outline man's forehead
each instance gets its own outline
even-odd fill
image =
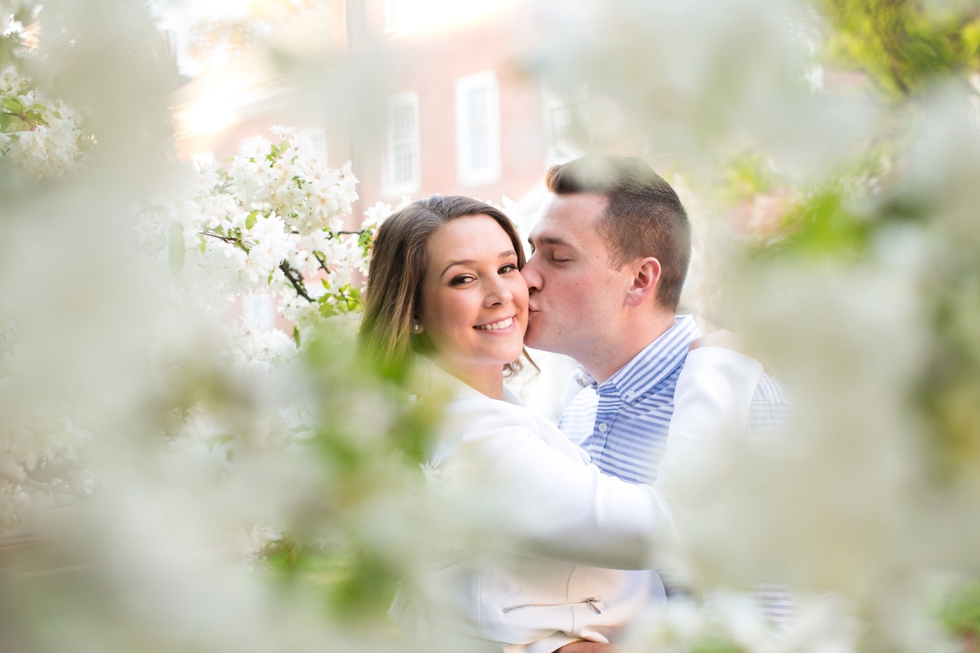
[[[566,242],[592,238],[597,235],[595,222],[604,211],[608,200],[605,196],[587,193],[578,193],[567,195],[550,194],[542,206],[540,216],[530,233],[530,241],[537,243],[552,242],[559,239]]]

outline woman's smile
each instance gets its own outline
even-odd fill
[[[505,332],[509,333],[513,331],[515,322],[513,316],[510,317],[473,327],[478,330],[493,332]]]

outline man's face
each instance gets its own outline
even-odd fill
[[[522,271],[530,290],[528,327],[524,343],[530,347],[568,355],[578,359],[614,338],[624,309],[624,299],[633,279],[625,267],[618,270],[611,269],[609,247],[597,228],[608,201],[605,196],[583,193],[550,197],[544,208],[543,214],[529,237],[533,253]]]

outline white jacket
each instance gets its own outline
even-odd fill
[[[425,570],[404,581],[389,614],[401,630],[435,648],[453,649],[483,639],[482,650],[547,653],[577,639],[608,642],[649,602],[653,573],[623,571],[646,569],[655,538],[669,535],[671,521],[666,502],[652,486],[629,484],[601,473],[582,449],[570,442],[554,425],[524,407],[510,394],[506,401],[493,400],[439,370],[433,373],[453,389],[433,458],[443,494],[462,499],[455,504],[461,519],[484,525],[482,542],[455,545]],[[678,382],[669,439],[694,437],[702,430],[722,428],[744,429],[750,402],[763,369],[758,362],[727,349],[701,348],[690,353]]]

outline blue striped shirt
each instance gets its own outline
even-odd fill
[[[651,483],[656,480],[656,470],[664,454],[669,424],[674,408],[673,399],[676,385],[692,341],[699,337],[700,332],[692,316],[677,316],[675,325],[645,348],[604,383],[599,384],[581,367],[577,373],[577,379],[582,388],[566,406],[557,425],[571,440],[584,448],[601,471],[632,483]],[[757,431],[775,427],[789,416],[790,405],[785,390],[771,377],[764,375],[757,387],[749,413],[748,430]]]

